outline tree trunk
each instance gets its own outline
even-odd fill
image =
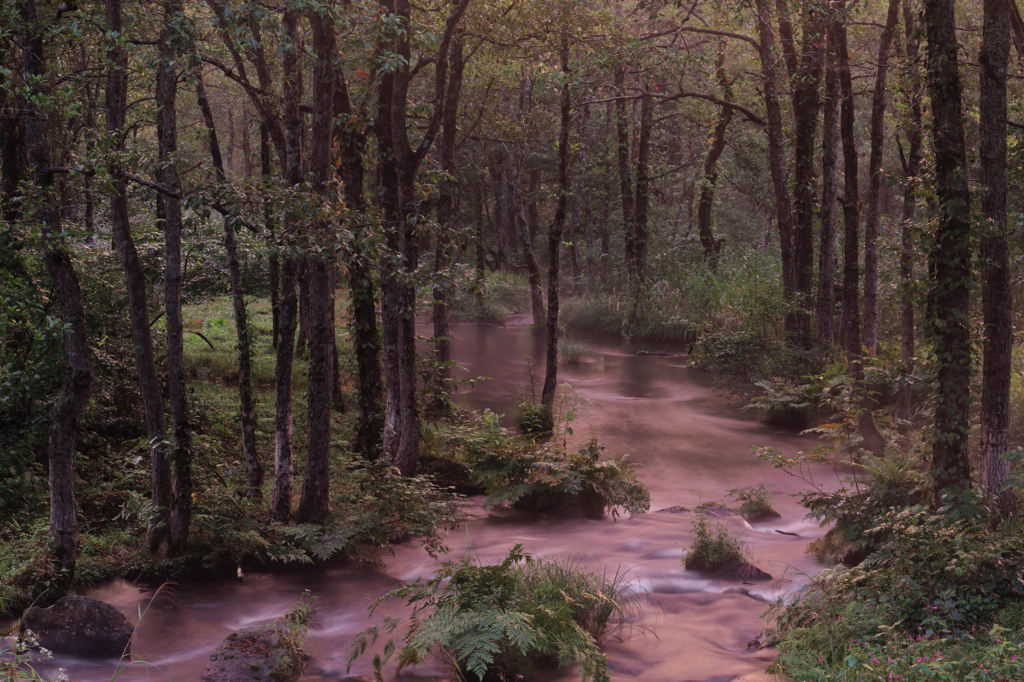
[[[864,246],[864,344],[872,354],[877,352],[878,344],[878,234],[880,222],[880,194],[883,175],[882,167],[885,130],[886,93],[889,53],[898,22],[899,0],[889,0],[886,24],[879,41],[876,74],[872,103],[870,143],[868,207],[865,225]]]
[[[326,215],[317,214],[309,231],[313,242],[306,260],[309,291],[309,337],[307,451],[307,461],[301,499],[297,511],[297,519],[305,522],[321,520],[329,513],[331,431],[334,379],[333,271],[334,267],[331,228]],[[328,13],[322,15],[315,10],[306,13],[311,27],[314,52],[311,137],[315,140],[331,140],[334,117],[333,104],[336,81],[334,67],[335,32],[333,17]],[[311,200],[326,204],[330,201],[326,191],[332,171],[330,145],[315,144],[310,148],[309,177],[312,193]]]
[[[451,343],[449,327],[448,303],[450,296],[449,276],[444,272],[451,264],[451,247],[452,235],[457,229],[459,183],[457,179],[456,146],[458,127],[458,116],[463,74],[465,65],[461,35],[453,41],[450,59],[450,73],[445,101],[446,109],[442,116],[442,126],[440,142],[441,169],[445,175],[439,188],[438,211],[439,232],[436,238],[434,271],[435,283],[433,289],[434,302],[432,311],[433,315],[435,360],[437,364],[434,389],[436,393],[432,410],[437,413],[448,413],[450,404],[451,364]]]
[[[569,130],[571,122],[571,104],[570,95],[571,79],[569,78],[568,57],[569,48],[567,38],[562,37],[560,59],[563,78],[560,119],[560,130],[558,152],[558,169],[559,191],[554,219],[549,230],[549,260],[546,370],[541,402],[548,414],[553,416],[553,406],[557,385],[560,252],[569,191]]]
[[[111,186],[109,216],[113,239],[125,278],[134,356],[147,431],[150,440],[151,504],[154,511],[147,528],[147,547],[158,556],[166,555],[169,549],[169,512],[172,496],[171,473],[167,450],[161,445],[166,433],[166,427],[161,388],[155,362],[150,326],[146,279],[131,232],[126,180],[115,172],[109,182]],[[105,94],[106,128],[111,140],[111,152],[123,152],[127,103],[127,57],[120,41],[123,28],[121,0],[106,0],[106,28],[113,38],[107,50],[108,70]]]
[[[839,134],[838,110],[840,97],[840,90],[833,51],[830,45],[826,59],[824,106],[822,129],[822,184],[819,245],[819,279],[817,313],[817,321],[819,350],[824,356],[837,340],[835,334],[835,294],[837,181]]]
[[[298,266],[293,252],[297,218],[293,210],[285,207],[282,241],[284,253],[281,266],[279,304],[280,308],[275,369],[275,477],[270,509],[270,520],[283,523],[290,521],[293,483],[293,403],[292,386],[298,306],[296,296]],[[287,44],[282,56],[284,135],[284,156],[283,173],[285,186],[295,188],[302,183],[301,162],[302,153],[299,105],[302,96],[300,80],[298,76],[298,17],[296,11],[289,9],[284,12],[282,18]]]
[[[712,214],[718,177],[717,163],[725,148],[727,129],[733,114],[733,108],[727,104],[732,100],[733,94],[732,82],[727,79],[724,69],[724,50],[719,54],[716,70],[718,81],[723,90],[723,100],[727,103],[722,105],[704,162],[700,196],[697,213],[698,233],[701,244],[704,250],[704,259],[711,271],[715,271],[718,264],[721,247],[724,240],[715,238],[712,226]]]
[[[353,448],[365,458],[372,461],[380,457],[383,429],[383,388],[380,354],[381,349],[376,310],[376,297],[371,268],[364,250],[365,232],[361,224],[366,211],[364,191],[364,169],[363,156],[368,142],[364,130],[347,125],[346,120],[354,115],[343,72],[339,69],[336,75],[335,98],[336,125],[333,134],[340,158],[340,171],[344,186],[346,204],[355,215],[351,245],[347,257],[352,310],[351,319],[353,349],[357,365],[359,414]]]
[[[650,172],[649,166],[650,150],[650,139],[653,126],[653,98],[646,92],[641,99],[641,109],[637,142],[637,163],[633,233],[633,256],[634,260],[631,303],[629,321],[632,326],[638,324],[639,309],[644,292],[646,275]]]
[[[830,47],[834,55],[841,95],[840,132],[844,156],[845,186],[843,205],[844,225],[843,318],[845,327],[842,334],[854,380],[854,387],[858,409],[858,424],[865,448],[878,458],[884,455],[885,442],[873,419],[870,400],[863,387],[862,347],[860,330],[858,249],[860,216],[857,150],[854,129],[855,118],[854,99],[848,54],[845,18],[834,15],[830,20]],[[833,13],[839,8],[837,2],[833,7]]]
[[[615,89],[618,94],[615,105],[616,155],[618,170],[624,241],[624,260],[626,268],[627,286],[631,287],[636,277],[637,262],[635,221],[636,217],[634,188],[630,166],[630,131],[629,116],[624,92],[626,67],[620,64],[615,66],[613,79]]]
[[[927,71],[933,121],[932,128],[936,201],[938,212],[934,241],[929,258],[930,287],[928,313],[937,369],[936,411],[934,420],[933,475],[937,504],[948,494],[956,504],[962,499],[963,491],[971,487],[968,441],[971,366],[972,356],[969,313],[970,291],[973,280],[971,264],[971,199],[968,184],[954,9],[954,0],[924,0],[924,18],[927,40]]]
[[[1009,449],[1011,353],[1012,349],[1012,310],[1007,233],[1007,99],[1006,86],[1010,39],[1008,0],[985,0],[983,39],[979,60],[980,68],[980,156],[983,212],[988,221],[980,243],[980,256],[982,268],[982,294],[985,329],[982,379],[981,438],[983,481],[987,495],[998,501],[999,512],[1005,516],[1013,514],[1016,504],[1013,490],[1002,491],[1011,464],[1001,456]]]
[[[913,392],[910,380],[915,370],[915,323],[913,286],[914,280],[914,249],[913,230],[917,202],[918,176],[922,162],[922,83],[917,63],[919,48],[914,19],[909,0],[903,0],[902,6],[907,45],[906,58],[910,91],[910,120],[905,126],[905,132],[908,142],[908,150],[905,165],[905,182],[901,231],[900,273],[901,293],[901,358],[904,380],[898,389],[895,418],[906,422],[911,417]]]
[[[823,57],[824,27],[820,14],[807,10],[803,23],[803,45],[792,87],[792,104],[795,127],[794,166],[793,236],[794,282],[798,310],[791,316],[796,342],[800,347],[809,349],[812,345],[810,312],[813,298],[814,262],[814,211],[816,190],[815,143],[818,116],[821,105],[820,91]]]
[[[224,213],[223,218],[223,231],[236,333],[236,344],[239,373],[238,384],[243,456],[247,467],[247,483],[246,498],[261,498],[264,470],[256,449],[256,422],[252,392],[251,341],[249,334],[240,263],[235,238],[236,217]],[[227,183],[227,178],[213,116],[209,103],[201,69],[194,75],[197,99],[207,131],[209,151],[218,182],[222,184]]]
[[[520,184],[521,166],[526,150],[517,150],[513,160],[513,173],[510,184],[514,191],[512,200],[518,208],[515,222],[517,229],[525,263],[527,267],[533,320],[533,334],[538,335],[544,335],[546,323],[540,267],[536,259],[535,250],[529,228],[529,218],[526,214],[524,201],[520,191]]]
[[[793,300],[796,287],[796,276],[794,250],[793,222],[785,157],[785,134],[777,87],[775,37],[772,29],[771,14],[766,0],[755,0],[760,43],[760,58],[767,118],[766,128],[769,150],[769,163],[776,208],[776,220],[779,232],[782,266],[783,291],[787,300]],[[792,336],[798,327],[792,313],[786,315],[786,331]]]
[[[80,286],[61,236],[60,209],[54,205],[53,184],[45,115],[36,102],[44,96],[42,90],[46,72],[42,23],[38,17],[34,0],[22,0],[20,7],[23,24],[23,67],[30,93],[23,106],[23,121],[28,167],[35,184],[37,209],[33,218],[41,223],[45,259],[60,308],[60,319],[64,327],[64,348],[67,368],[61,392],[54,407],[49,431],[48,452],[50,498],[49,533],[56,566],[64,573],[60,581],[66,585],[74,579],[79,539],[73,465],[78,424],[90,396],[93,373],[86,332],[84,304]]]
[[[177,170],[174,165],[177,151],[177,124],[176,113],[177,75],[175,41],[177,31],[174,26],[182,12],[182,0],[165,0],[163,26],[159,42],[160,61],[156,79],[156,98],[158,109],[159,163],[157,175],[159,183],[171,193],[164,197],[163,228],[165,239],[165,314],[166,318],[168,389],[173,432],[173,449],[171,455],[173,490],[170,515],[171,553],[178,555],[184,553],[188,541],[192,509],[192,456],[191,428],[189,424],[184,365],[182,312],[181,307],[182,279],[182,259],[181,254],[182,218]]]
[[[280,258],[275,252],[268,256],[268,273],[272,314],[272,346],[276,351],[279,333],[280,313]],[[264,183],[269,183],[272,171],[270,153],[270,142],[266,126],[261,124],[261,178]],[[271,243],[275,241],[275,229],[272,206],[267,202],[264,208],[264,225]]]

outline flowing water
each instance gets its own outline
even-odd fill
[[[801,586],[819,567],[804,551],[808,542],[822,533],[790,496],[807,485],[751,457],[751,446],[773,446],[789,453],[810,447],[814,441],[759,424],[740,412],[736,402],[712,391],[706,375],[687,368],[685,356],[637,355],[637,351],[659,352],[667,349],[580,336],[588,351],[585,362],[560,368],[560,381],[568,383],[563,409],[577,403],[574,441],[597,437],[611,456],[629,453],[651,495],[651,513],[632,518],[593,520],[546,517],[506,508],[484,511],[482,497],[467,502],[467,522],[446,538],[455,555],[471,552],[487,563],[498,560],[517,542],[535,556],[573,557],[590,569],[628,570],[645,613],[643,624],[605,642],[613,679],[649,682],[750,682],[773,679],[763,672],[775,654],[747,646],[762,631],[764,603]],[[245,575],[243,580],[180,586],[154,600],[139,626],[131,649],[140,660],[120,670],[119,681],[197,681],[213,649],[232,631],[284,614],[305,589],[318,596],[317,624],[311,629],[306,648],[312,655],[304,680],[373,679],[368,655],[360,659],[347,674],[345,662],[352,638],[371,622],[366,611],[374,597],[417,578],[431,575],[439,562],[411,543],[384,555],[386,570],[349,567]],[[679,560],[689,542],[692,514],[657,510],[725,500],[729,490],[763,483],[773,489],[781,520],[750,525],[735,515],[721,521],[746,543],[755,562],[775,580],[751,585],[736,581],[711,579],[685,570]],[[506,326],[452,325],[453,350],[467,377],[489,377],[458,389],[458,399],[477,409],[506,413],[520,392],[529,388],[527,356],[535,358],[539,393],[544,353],[542,344],[523,322]],[[122,580],[90,591],[89,595],[116,605],[134,622],[150,602],[154,591]],[[46,670],[65,667],[75,682],[108,682],[116,670],[113,664],[59,657]],[[444,679],[444,668],[439,665],[405,669],[397,679]],[[572,669],[544,672],[547,680],[578,679]],[[402,606],[393,603],[391,612],[402,615]],[[814,474],[828,479],[824,469]]]

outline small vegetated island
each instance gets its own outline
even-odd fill
[[[611,392],[620,401],[672,401],[649,387],[682,365],[702,370],[775,429],[810,432],[804,453],[753,442],[752,467],[805,479],[801,509],[823,528],[806,549],[821,561],[806,587],[769,602],[757,646],[773,647],[770,672],[790,680],[1024,680],[1024,554],[1020,510],[1024,357],[1012,334],[1019,319],[1022,193],[1024,23],[1016,0],[577,1],[490,3],[481,0],[252,3],[11,0],[0,6],[0,593],[0,614],[10,635],[0,646],[0,674],[12,680],[68,677],[46,666],[51,633],[27,628],[48,614],[104,611],[77,593],[117,577],[159,585],[235,578],[276,565],[382,569],[394,548],[419,545],[432,558],[451,552],[467,510],[515,509],[546,524],[607,523],[648,512],[657,476],[575,428],[588,407],[563,379],[587,381],[630,372],[636,383]],[[510,540],[501,559],[488,562],[468,552],[379,597],[366,628],[350,639],[349,664],[369,658],[379,679],[434,659],[457,679],[512,680],[573,663],[584,680],[614,677],[601,644],[642,625],[642,586],[615,565],[599,571],[578,555],[540,556]],[[684,571],[747,584],[772,579],[734,529],[787,534],[770,484],[755,477],[680,519]],[[312,596],[219,647],[216,661],[263,654],[237,668],[277,679],[298,679],[307,660],[303,640],[318,624]],[[499,325],[530,335],[530,351],[505,357],[524,373],[492,396],[492,411],[465,406],[472,344],[452,350],[458,324]],[[656,445],[655,427],[629,444],[634,453]],[[615,353],[594,345],[620,339]]]

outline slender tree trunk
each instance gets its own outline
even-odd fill
[[[334,379],[333,253],[330,224],[325,214],[317,214],[309,231],[312,242],[306,262],[309,287],[309,339],[307,461],[301,499],[297,511],[297,518],[302,521],[316,521],[328,516],[329,506],[331,432]],[[334,20],[330,14],[311,11],[306,14],[311,25],[314,56],[311,135],[313,140],[328,140],[332,137],[334,116],[333,105],[336,82],[334,64],[335,35]],[[327,185],[332,173],[331,145],[315,144],[310,147],[309,173],[312,195],[324,204],[328,204]]]
[[[584,239],[583,259],[586,265],[587,283],[591,282],[594,275],[594,260],[593,256],[594,240],[593,215],[589,185],[590,181],[586,144],[580,144],[574,179],[573,204],[573,222],[569,238],[572,242],[570,253],[570,264],[573,280],[574,293],[579,293],[583,287],[583,275],[579,252],[579,240]],[[578,119],[578,133],[580,141],[585,140],[589,123],[590,109],[588,104],[584,104],[580,107]]]
[[[43,25],[38,16],[34,0],[22,0],[20,7],[23,26],[23,65],[30,94],[23,106],[23,120],[28,167],[34,181],[38,204],[34,218],[42,224],[45,261],[60,305],[60,319],[64,326],[64,349],[67,367],[62,389],[52,412],[48,444],[50,502],[49,531],[52,550],[58,568],[63,571],[62,583],[69,584],[74,578],[79,539],[73,468],[75,446],[79,421],[90,396],[93,373],[87,338],[83,297],[79,283],[61,235],[60,209],[54,205],[53,184],[45,115],[36,102],[42,96],[46,71]]]
[[[166,555],[169,549],[169,512],[172,496],[171,474],[167,451],[161,444],[165,436],[166,427],[160,383],[155,362],[150,326],[146,279],[131,232],[126,180],[115,173],[110,182],[109,218],[114,243],[124,272],[135,361],[147,432],[150,439],[151,503],[154,511],[147,529],[147,547],[158,556]],[[123,29],[121,0],[106,0],[106,23],[113,40],[107,50],[108,72],[105,94],[106,126],[113,152],[123,151],[127,103],[127,57],[120,41]]]
[[[928,84],[933,118],[932,128],[936,201],[938,209],[938,219],[929,261],[930,286],[928,313],[937,367],[938,387],[934,422],[933,471],[937,504],[948,493],[956,502],[971,485],[968,443],[971,365],[972,357],[969,311],[970,289],[972,284],[971,199],[968,183],[956,34],[954,0],[924,0],[924,22],[926,31]]]
[[[889,0],[886,24],[879,41],[875,83],[872,102],[870,143],[869,186],[864,241],[864,345],[873,353],[878,351],[878,236],[881,210],[880,195],[883,173],[882,166],[885,135],[885,110],[889,52],[897,26],[900,0]]]
[[[622,212],[624,243],[624,258],[628,285],[631,286],[636,276],[637,261],[635,220],[636,216],[634,188],[630,166],[630,134],[629,114],[624,92],[626,67],[620,64],[614,67],[614,86],[619,97],[615,102],[616,155]]]
[[[646,274],[650,171],[649,167],[650,151],[650,139],[653,126],[653,98],[646,92],[641,99],[641,108],[639,126],[637,137],[637,162],[633,232],[633,256],[634,260],[631,303],[629,321],[632,326],[638,324],[639,310],[645,287]]]
[[[449,410],[451,374],[449,365],[451,361],[451,346],[448,307],[450,289],[445,272],[451,261],[451,236],[457,229],[459,183],[457,179],[456,146],[458,127],[458,114],[465,61],[461,34],[452,42],[448,91],[445,99],[446,109],[442,116],[440,147],[441,166],[445,176],[441,183],[438,210],[439,233],[436,239],[434,271],[435,276],[433,314],[435,359],[438,364],[435,389],[438,393],[433,408],[434,412],[445,413]]]
[[[917,204],[918,176],[922,162],[922,144],[923,140],[922,123],[922,82],[917,64],[919,49],[913,15],[909,0],[903,0],[902,5],[907,45],[906,56],[908,79],[910,86],[910,118],[905,127],[908,149],[905,165],[905,182],[901,230],[900,275],[901,291],[901,360],[903,367],[904,381],[898,389],[895,418],[905,421],[911,418],[913,392],[910,380],[915,370],[915,321],[913,288],[914,276],[914,247],[913,230]]]
[[[272,346],[276,351],[279,333],[280,313],[280,258],[275,252],[268,257],[268,273],[272,314]],[[261,145],[260,149],[261,157],[261,178],[264,183],[269,183],[272,173],[269,136],[265,125],[261,125]],[[273,243],[275,239],[275,228],[272,207],[268,201],[264,208],[264,224],[269,239]]]
[[[381,348],[376,309],[376,297],[371,268],[364,250],[365,231],[361,224],[367,208],[364,193],[364,156],[368,138],[362,129],[354,130],[346,124],[345,119],[354,115],[343,73],[339,69],[336,75],[335,100],[336,125],[334,129],[334,137],[340,158],[340,172],[343,180],[346,204],[355,216],[351,246],[347,256],[352,312],[351,322],[353,345],[357,366],[359,415],[353,449],[369,460],[376,460],[380,455],[384,424],[383,387],[380,356]]]
[[[571,81],[569,77],[568,56],[569,50],[567,38],[563,37],[560,52],[561,69],[564,77],[562,89],[558,154],[558,169],[559,191],[554,219],[549,230],[549,260],[546,370],[541,402],[548,414],[553,416],[553,405],[557,386],[560,252],[569,191],[569,136],[571,121],[571,104],[570,93]]]
[[[1002,491],[1011,464],[1001,455],[1009,449],[1009,408],[1012,342],[1012,310],[1007,233],[1007,143],[1007,98],[1006,87],[1010,40],[1008,0],[985,0],[983,40],[980,55],[980,157],[983,211],[988,221],[980,243],[980,256],[982,263],[982,293],[985,328],[982,380],[981,437],[983,480],[987,494],[997,500],[1000,513],[1006,517],[1015,511],[1015,496],[1012,490]]]
[[[803,45],[792,87],[792,103],[795,127],[794,160],[793,238],[794,280],[798,308],[792,317],[797,345],[809,349],[812,344],[810,311],[812,306],[814,277],[814,211],[816,191],[815,146],[818,116],[821,105],[820,91],[823,62],[824,25],[820,15],[814,11],[806,11],[803,23]]]
[[[522,159],[525,154],[525,149],[514,155],[512,177],[510,184],[514,191],[512,200],[518,207],[518,215],[515,221],[524,258],[527,267],[533,319],[533,334],[538,335],[544,335],[546,327],[545,311],[540,267],[537,261],[534,247],[529,228],[529,220],[525,210],[524,202],[519,190]]]
[[[840,132],[843,150],[845,170],[845,194],[843,202],[844,228],[843,310],[845,326],[842,335],[853,375],[858,406],[858,424],[865,448],[877,457],[884,456],[885,442],[874,421],[869,397],[864,390],[859,308],[859,281],[858,254],[860,208],[859,204],[858,161],[854,129],[855,116],[854,101],[848,54],[845,17],[835,15],[831,18],[830,43],[834,53],[841,94]],[[838,8],[838,3],[833,5],[833,12]]]
[[[837,340],[835,334],[835,297],[837,181],[839,134],[838,112],[840,92],[833,51],[830,46],[826,59],[824,106],[822,129],[822,184],[819,245],[819,279],[817,313],[818,340],[820,352],[825,355]]]
[[[293,403],[292,386],[298,306],[296,296],[298,266],[293,252],[297,218],[293,211],[285,207],[282,241],[284,249],[280,273],[279,316],[275,370],[275,471],[273,492],[270,507],[270,520],[286,524],[291,516],[293,477]],[[302,94],[298,71],[298,17],[295,10],[289,9],[283,13],[282,21],[287,42],[282,56],[284,135],[284,156],[283,173],[286,186],[296,188],[301,182],[301,124],[299,105]]]
[[[760,56],[767,121],[766,129],[769,148],[769,163],[776,208],[776,220],[779,233],[782,263],[782,277],[784,294],[787,300],[792,301],[796,290],[796,276],[794,248],[793,221],[788,182],[788,176],[785,159],[785,134],[777,86],[775,38],[772,28],[771,14],[766,0],[755,0],[760,43]],[[787,314],[786,321],[787,332],[791,335],[795,334],[797,327],[793,314]]]
[[[727,129],[733,114],[733,108],[724,103],[720,109],[716,124],[704,162],[700,197],[698,205],[697,218],[699,239],[704,250],[704,259],[712,272],[716,270],[723,240],[715,238],[712,226],[712,213],[718,176],[717,163],[725,148]],[[728,80],[724,70],[724,50],[719,54],[716,70],[718,80],[723,92],[723,98],[726,103],[731,102],[733,95],[732,82]]]
[[[167,342],[168,390],[173,429],[173,449],[171,455],[173,490],[170,514],[171,553],[178,554],[184,553],[188,541],[192,510],[192,455],[191,428],[189,424],[184,365],[182,312],[181,308],[182,278],[181,242],[182,236],[182,217],[177,170],[174,165],[177,148],[177,122],[176,113],[177,75],[175,41],[182,7],[181,0],[165,0],[163,24],[159,43],[160,61],[157,71],[156,97],[158,108],[159,164],[157,176],[160,184],[172,194],[164,197],[163,228],[165,239],[165,307]]]
[[[261,498],[264,470],[256,449],[256,422],[252,389],[251,342],[248,325],[248,318],[245,304],[240,261],[238,257],[233,216],[225,213],[223,217],[223,231],[236,333],[236,344],[239,373],[238,384],[243,456],[247,466],[247,485],[246,496],[250,498]],[[194,75],[197,99],[207,131],[209,151],[218,182],[226,183],[227,179],[213,115],[209,103],[201,70]]]

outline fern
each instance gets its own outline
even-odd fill
[[[516,545],[499,565],[481,566],[470,558],[446,563],[431,580],[411,584],[385,595],[371,610],[390,597],[404,599],[414,610],[405,623],[404,646],[397,652],[398,669],[421,662],[432,655],[448,662],[464,680],[468,675],[478,680],[508,679],[530,671],[534,660],[541,655],[556,656],[560,664],[579,663],[581,680],[608,681],[607,660],[597,647],[610,621],[624,621],[630,607],[624,600],[627,584],[619,572],[613,575],[586,573],[572,562],[535,560]],[[367,628],[358,636],[350,651],[349,666],[385,633],[394,635],[404,622],[391,617],[378,626]],[[396,649],[391,638],[382,655],[375,656],[374,667],[379,676]]]

